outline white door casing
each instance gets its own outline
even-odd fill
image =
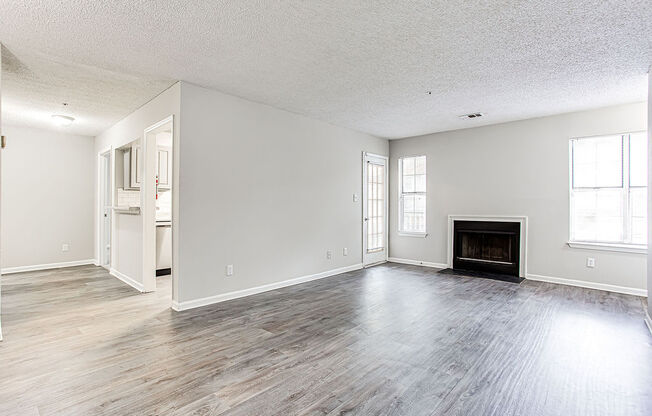
[[[388,186],[388,159],[384,156],[372,154],[364,152],[363,157],[363,210],[362,214],[363,230],[363,265],[367,266],[387,261],[388,253],[388,236],[387,232],[388,224],[388,206],[387,202]]]

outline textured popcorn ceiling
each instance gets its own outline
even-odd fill
[[[95,136],[154,97],[173,82],[159,80],[109,71],[37,53],[11,49],[2,47],[2,121],[9,124],[26,125],[48,129],[53,129],[83,135]],[[56,127],[50,118],[54,113],[75,117],[75,122],[67,127]]]
[[[59,59],[68,66],[86,65],[119,72],[147,74],[154,79],[180,79],[376,135],[393,138],[646,100],[646,73],[652,61],[652,3],[648,0],[451,1],[275,0],[199,1],[174,0],[144,1],[45,0],[37,2],[13,0],[3,2],[0,18],[0,39],[9,48],[37,50]],[[481,119],[459,120],[457,115],[479,111],[487,114]]]

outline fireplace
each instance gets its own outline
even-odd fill
[[[520,272],[521,223],[516,221],[497,221],[453,220],[453,238],[452,269],[457,270],[494,273],[519,277]]]

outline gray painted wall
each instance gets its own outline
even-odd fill
[[[94,259],[93,244],[93,197],[94,193],[93,170],[93,137],[66,134],[64,129],[60,132],[19,126],[5,125],[3,134],[8,137],[8,145],[3,151],[2,178],[2,269],[16,267],[89,260]],[[62,252],[62,244],[69,244],[69,251]]]
[[[652,217],[652,192],[649,190],[652,189],[652,128],[648,130],[648,174],[649,178],[648,185],[648,244],[652,243],[652,221],[650,220]],[[647,115],[648,123],[652,120],[652,65],[648,72],[648,111]],[[647,275],[647,286],[648,288],[652,287],[652,261],[650,261],[649,248],[648,250]],[[652,316],[652,301],[651,296],[648,296],[648,312],[649,316]]]
[[[399,258],[440,263],[447,263],[447,215],[452,214],[502,215],[525,215],[529,217],[528,273],[640,289],[646,289],[646,255],[572,249],[565,245],[569,237],[569,138],[576,137],[645,130],[647,123],[647,107],[645,102],[590,111],[567,114],[390,141],[390,256]],[[397,183],[397,168],[399,156],[427,154],[427,238],[398,236],[397,231],[398,206]],[[588,256],[596,258],[596,267],[592,269],[585,267]]]
[[[362,263],[361,200],[353,202],[353,193],[362,194],[362,151],[388,155],[388,141],[185,83],[181,85],[181,127],[179,207],[179,298],[182,302],[259,286]],[[226,278],[225,267],[233,263],[234,276]],[[326,259],[327,249],[333,250],[333,260]],[[341,254],[344,247],[349,249],[348,257]]]
[[[109,147],[115,149],[142,137],[145,129],[170,115],[175,115],[175,138],[178,137],[179,127],[178,127],[180,99],[180,87],[177,83],[143,106],[129,115],[95,138],[93,161],[96,167],[98,153]],[[143,284],[142,269],[143,237],[143,223],[141,215],[130,215],[114,214],[111,267],[139,283]],[[98,209],[97,191],[95,193],[95,209]],[[95,254],[100,252],[95,238]],[[97,184],[97,167],[94,174],[94,183]],[[97,236],[97,219],[95,215],[95,232]]]

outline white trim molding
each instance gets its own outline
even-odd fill
[[[44,264],[3,268],[1,271],[1,274],[8,274],[24,272],[33,271],[38,271],[43,270],[64,268],[77,266],[88,265],[95,265],[97,261],[94,259],[87,259],[83,260],[65,262]]]
[[[388,261],[393,263],[397,263],[410,265],[414,265],[434,268],[445,269],[451,267],[447,264],[443,263],[430,262],[417,260],[398,258],[394,257],[389,257]]]
[[[519,277],[527,277],[527,256],[528,216],[513,216],[491,215],[448,215],[448,239],[447,260],[452,268],[453,260],[453,226],[455,221],[484,221],[507,222],[516,222],[520,223]]]
[[[646,307],[645,312],[645,316],[644,320],[647,327],[650,332],[650,335],[652,335],[652,317],[650,317],[648,309]]]
[[[531,280],[579,287],[606,291],[630,295],[645,297],[647,296],[648,291],[644,289],[621,286],[578,280],[556,277],[533,274],[528,274],[527,279]]]
[[[109,274],[115,277],[128,285],[132,287],[140,292],[145,292],[144,286],[143,284],[124,274],[113,268],[109,269]]]
[[[647,246],[643,245],[614,244],[610,243],[583,242],[570,241],[566,243],[570,248],[593,250],[629,253],[647,255],[648,251]]]
[[[314,274],[260,286],[231,292],[211,296],[187,301],[180,302],[172,301],[172,309],[176,311],[181,311],[200,307],[218,303],[249,296],[265,292],[299,284],[332,276],[348,272],[363,269],[362,263],[351,265]]]

